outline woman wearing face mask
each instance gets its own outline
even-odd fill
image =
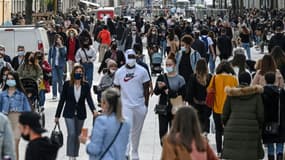
[[[67,34],[68,36],[66,44],[67,52],[67,54],[68,68],[70,72],[72,71],[74,63],[75,63],[75,55],[77,51],[80,47],[79,41],[77,37],[78,34],[76,29],[72,28],[71,28],[67,30]]]
[[[187,85],[190,78],[190,77],[193,73],[195,68],[196,68],[196,64],[201,57],[198,51],[195,50],[191,48],[191,46],[194,40],[190,35],[186,35],[181,38],[181,47],[180,51],[176,54],[177,66],[177,71],[185,80]]]
[[[8,72],[10,71],[9,68],[5,67],[3,67],[0,74],[0,91],[2,91],[6,85],[6,81]]]
[[[107,59],[111,59],[115,61],[117,63],[118,67],[119,68],[125,64],[125,58],[124,53],[120,50],[117,49],[117,44],[116,40],[113,40],[111,43],[110,51],[109,49],[105,54],[102,62],[99,68],[98,73],[101,73],[103,69],[107,67],[107,63],[106,61]]]
[[[108,59],[107,62],[107,70],[108,70],[106,74],[104,74],[104,75],[101,79],[99,84],[97,88],[97,97],[99,104],[101,101],[101,93],[105,90],[110,87],[113,87],[113,83],[115,72],[117,69],[117,64],[114,60],[110,59]]]
[[[152,47],[152,46],[156,45],[154,46],[159,46],[160,42],[160,40],[158,34],[157,28],[154,26],[150,28],[147,34],[147,47],[149,55],[151,58],[151,54],[150,50]]]
[[[180,95],[184,96],[185,98],[185,81],[183,77],[179,75],[176,71],[176,61],[174,57],[173,56],[169,56],[166,61],[166,74],[160,75],[157,79],[155,87],[154,92],[156,95],[160,95],[159,102],[160,105],[167,105],[167,114],[165,115],[158,115],[159,123],[159,133],[161,141],[161,145],[163,136],[167,133],[169,128],[171,127],[171,123],[173,118],[173,116],[171,112],[172,108],[170,101],[170,98],[174,98]]]
[[[35,54],[31,52],[27,52],[25,56],[25,59],[23,64],[19,66],[19,67],[17,71],[18,72],[21,79],[26,78],[30,78],[37,82],[41,82],[39,81],[43,79],[43,73],[41,68],[37,62],[36,64]]]
[[[8,72],[7,76],[6,85],[4,88],[4,91],[0,93],[0,111],[8,116],[9,120],[10,120],[13,132],[15,143],[16,152],[17,160],[18,160],[19,155],[18,148],[21,134],[19,128],[18,119],[21,113],[24,112],[31,111],[31,107],[27,97],[26,96],[24,92],[25,92],[20,81],[19,76],[17,72]]]
[[[55,116],[55,123],[59,123],[59,119],[62,111],[64,107],[63,116],[65,119],[67,130],[67,154],[70,158],[70,160],[74,160],[78,156],[79,150],[79,136],[85,120],[86,118],[86,107],[85,102],[87,99],[87,103],[92,113],[96,118],[97,114],[91,95],[89,85],[84,79],[84,69],[82,65],[78,65],[73,68],[70,76],[71,80],[65,82],[63,86],[63,90],[58,104]]]
[[[96,52],[94,48],[92,46],[92,42],[90,34],[87,32],[88,33],[84,33],[84,37],[80,38],[80,41],[81,47],[76,53],[75,58],[76,62],[81,64],[84,68],[85,72],[84,78],[85,77],[90,86],[92,86],[93,79],[93,75],[94,65],[93,63],[96,59]],[[84,32],[86,32],[85,29]],[[83,34],[82,32],[81,34]]]

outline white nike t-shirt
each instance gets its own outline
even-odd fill
[[[121,98],[123,107],[131,108],[145,106],[145,102],[143,84],[149,81],[150,81],[150,79],[146,69],[137,64],[136,65],[133,69],[129,69],[124,66],[123,66],[118,70],[115,72],[114,83],[115,85],[120,86],[121,92]]]

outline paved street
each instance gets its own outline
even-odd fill
[[[153,109],[158,100],[158,96],[152,96],[150,99],[150,103],[148,113],[145,121],[140,143],[139,153],[142,160],[160,160],[161,149],[159,139],[158,125],[158,121],[157,117],[154,113]],[[51,102],[51,94],[46,94],[47,100],[45,107],[46,119],[47,125],[46,123],[46,128],[49,132],[45,134],[49,135],[54,126],[54,116],[57,105],[58,102]],[[58,160],[68,160],[66,153],[66,144],[58,151]],[[91,112],[88,112],[88,117],[85,122],[84,127],[88,128],[90,134],[92,127],[92,117]],[[80,145],[80,155],[78,160],[87,160],[88,156],[85,151],[85,145]],[[24,158],[26,142],[21,139],[20,150],[20,160],[23,160]],[[97,72],[99,65],[97,62],[96,64],[94,75],[94,84],[98,84],[100,78]],[[66,130],[66,129],[63,117],[60,120],[61,127],[64,134],[66,136]],[[209,137],[211,145],[215,148],[214,139],[214,135],[210,133]],[[262,55],[255,52],[252,54],[253,59],[259,59]],[[96,96],[92,93],[95,101],[96,101]],[[154,83],[157,78],[153,78]],[[67,140],[65,136],[65,141]]]

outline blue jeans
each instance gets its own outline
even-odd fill
[[[247,55],[247,59],[250,60],[251,60],[251,56],[250,45],[249,43],[242,43],[242,47],[246,50]]]
[[[80,120],[76,117],[72,118],[65,118],[65,121],[67,129],[67,146],[66,150],[67,152],[67,156],[76,157],[78,156],[79,152],[80,143],[79,141],[79,137],[81,133],[82,128],[84,124],[84,120]]]
[[[58,88],[58,92],[61,94],[63,86],[63,80],[64,68],[62,67],[58,67],[56,66],[52,68],[52,92],[53,96],[57,97],[57,90]]]
[[[160,42],[160,46],[162,55],[165,55],[167,45],[167,41],[165,40],[161,40]]]
[[[211,54],[209,54],[209,64],[210,72],[213,74],[215,71],[215,60],[213,59],[213,55]]]
[[[283,152],[284,144],[282,143],[269,143],[271,144],[267,144],[268,150],[268,155],[275,155],[275,149],[274,144],[276,144],[276,155],[279,154],[283,154]]]
[[[92,86],[93,78],[93,73],[94,67],[93,63],[85,63],[81,64],[83,65],[85,72],[85,77],[90,87]]]
[[[40,90],[39,93],[39,106],[42,106],[43,107],[45,103],[45,95],[46,91],[44,90]]]

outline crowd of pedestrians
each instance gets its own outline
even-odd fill
[[[138,14],[133,22],[118,16],[113,19],[107,17],[106,21],[87,19],[85,15],[64,16],[62,20],[46,26],[50,44],[47,61],[42,51],[25,51],[25,46],[17,46],[17,55],[11,59],[5,52],[5,46],[0,45],[1,92],[0,99],[0,158],[19,160],[18,146],[21,137],[29,142],[26,151],[25,160],[55,159],[60,146],[41,134],[46,131],[40,122],[41,116],[35,112],[34,100],[23,85],[20,79],[31,78],[38,86],[40,112],[44,112],[45,94],[49,92],[52,85],[52,99],[58,102],[54,120],[57,125],[63,116],[67,127],[66,154],[70,160],[80,159],[79,150],[80,142],[86,144],[86,151],[91,159],[127,159],[138,160],[142,158],[139,154],[140,137],[149,107],[154,107],[158,115],[159,127],[159,136],[162,149],[161,160],[215,160],[219,158],[236,160],[247,159],[255,160],[264,158],[264,148],[267,147],[267,156],[269,160],[282,160],[285,140],[284,96],[285,56],[285,37],[284,33],[285,19],[279,19],[280,14],[271,11],[264,15],[259,10],[250,10],[245,16],[233,17],[227,21],[220,17],[209,17],[203,20],[195,19],[191,22],[171,15],[154,17],[152,21],[146,21]],[[87,114],[87,106],[93,115],[94,124],[91,136],[82,135],[84,122]],[[216,152],[209,146],[207,137],[210,132],[210,116],[214,117]],[[155,70],[153,55],[160,53],[164,72],[158,72],[158,77],[154,78]],[[99,84],[93,86],[94,63],[100,63],[98,73],[103,74]],[[156,106],[149,106],[149,100],[153,94],[160,96]],[[263,57],[259,60],[253,58],[252,49],[259,50]],[[97,96],[98,108],[91,95],[92,90]],[[150,64],[145,60],[144,47],[150,60]],[[209,97],[213,99],[213,106],[206,101]],[[177,106],[178,100],[183,104]],[[154,85],[151,80],[155,79]]]

